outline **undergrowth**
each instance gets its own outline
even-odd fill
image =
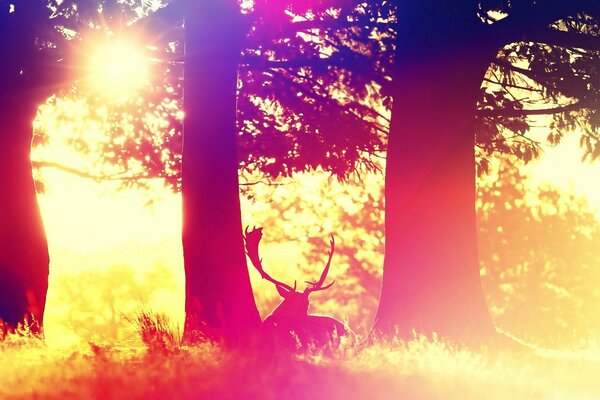
[[[130,320],[136,328],[141,340],[150,352],[155,353],[171,354],[180,350],[182,343],[182,335],[180,329],[172,324],[166,315],[154,312],[146,308],[141,308]]]
[[[294,355],[282,352],[251,349],[226,350],[220,345],[208,342],[187,346],[181,344],[180,337],[165,318],[149,313],[138,314],[140,333],[146,336],[144,347],[129,347],[91,344],[66,351],[46,347],[33,337],[6,337],[0,350],[0,398],[10,400],[33,399],[182,399],[279,399],[475,399],[592,399],[600,397],[600,384],[596,377],[600,364],[600,351],[592,348],[559,354],[493,350],[474,351],[449,345],[443,341],[420,338],[410,341],[395,340],[375,342],[360,348],[353,347],[331,354]]]
[[[43,334],[39,324],[34,318],[26,318],[14,327],[10,326],[0,319],[0,350],[8,347],[23,346],[42,346],[44,342]]]
[[[41,336],[25,324],[14,330],[5,329],[0,344],[0,399],[13,400],[37,399],[41,400],[68,399],[137,400],[254,399],[267,400],[308,399],[312,400],[329,399],[382,399],[491,399],[600,399],[600,383],[596,377],[600,364],[600,349],[596,347],[557,352],[508,349],[482,349],[475,351],[452,345],[435,338],[417,337],[413,340],[374,340],[367,344],[359,341],[343,342],[340,347],[295,354],[270,349],[263,343],[260,347],[227,349],[217,343],[206,341],[191,345],[182,344],[180,330],[163,315],[142,309],[129,319],[137,329],[143,345],[135,346],[90,343],[66,350],[46,347]]]

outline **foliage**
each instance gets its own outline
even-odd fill
[[[166,315],[154,312],[148,309],[142,308],[135,315],[132,321],[136,326],[139,335],[143,342],[151,353],[158,353],[168,354],[179,350],[181,346],[181,333],[173,328],[169,319]]]
[[[502,329],[526,341],[551,346],[573,345],[583,340],[593,341],[600,338],[600,326],[597,320],[600,293],[595,286],[600,278],[600,259],[597,253],[600,237],[600,221],[584,199],[549,185],[535,187],[520,173],[515,159],[502,161],[500,170],[479,181],[478,198],[478,232],[483,289],[495,323]],[[337,282],[324,293],[315,296],[311,304],[313,311],[329,314],[348,321],[353,329],[362,334],[367,332],[371,325],[379,294],[383,253],[383,177],[367,175],[360,181],[338,184],[321,174],[313,176],[298,176],[295,181],[272,187],[253,187],[249,221],[254,225],[265,227],[265,244],[261,252],[265,265],[277,278],[289,283],[312,279],[324,262],[329,231],[336,236],[336,252],[333,258],[330,277]],[[290,250],[282,250],[287,257],[279,257],[273,242],[295,249],[296,255]],[[276,293],[269,285],[254,282],[260,293]],[[269,313],[276,303],[262,301],[265,313]]]
[[[45,341],[38,322],[31,317],[27,317],[15,327],[13,328],[8,325],[4,321],[0,320],[0,351],[2,348],[27,345],[42,346]]]
[[[138,18],[152,10],[148,2],[137,2],[113,0],[45,0],[29,1],[19,0],[13,1],[1,0],[0,5],[0,32],[3,38],[12,38],[0,41],[0,50],[4,54],[11,54],[0,67],[3,90],[39,92],[35,98],[35,102],[42,102],[48,97],[64,88],[71,80],[81,78],[82,68],[72,42],[86,35],[93,35],[93,31],[103,29],[110,25],[114,28],[134,18]],[[19,98],[24,92],[14,97]]]
[[[567,131],[578,130],[585,158],[594,159],[600,155],[600,148],[597,144],[599,91],[597,78],[599,57],[598,24],[599,5],[581,1],[556,5],[549,1],[464,1],[450,3],[442,1],[398,3],[393,1],[371,2],[336,1],[326,2],[284,2],[269,16],[279,13],[275,20],[279,35],[287,40],[264,46],[262,54],[270,58],[264,64],[281,67],[268,73],[296,74],[313,85],[298,86],[297,80],[278,85],[278,93],[285,93],[292,84],[304,97],[313,98],[317,105],[322,82],[327,82],[328,73],[340,76],[345,84],[329,95],[330,99],[342,96],[352,103],[367,100],[360,112],[375,116],[382,134],[387,135],[395,72],[402,70],[404,50],[401,37],[412,33],[418,19],[442,30],[445,22],[478,19],[488,30],[490,45],[498,47],[497,56],[489,60],[489,70],[482,79],[481,94],[477,112],[476,143],[480,150],[478,164],[480,173],[486,172],[490,157],[496,153],[513,155],[527,162],[539,156],[541,140],[532,134],[531,128],[540,122],[538,116],[549,116],[551,120],[545,142],[555,146]],[[308,127],[317,133],[313,119],[328,119],[339,126],[337,134],[344,136],[349,129],[341,129],[345,121],[316,109],[316,113],[302,112],[302,128]],[[312,38],[308,46],[298,40],[307,36]],[[292,106],[280,100],[284,109],[293,110]],[[286,132],[296,132],[289,125]],[[241,102],[242,111],[248,106]],[[305,48],[315,49],[312,53]]]
[[[320,167],[344,180],[358,165],[368,170],[378,168],[371,154],[381,153],[384,147],[385,118],[366,102],[376,101],[371,80],[345,73],[340,68],[323,67],[320,60],[334,47],[319,44],[313,35],[295,34],[294,22],[286,21],[292,31],[285,33],[273,26],[276,16],[271,10],[267,15],[258,9],[245,9],[249,32],[240,61],[240,87],[238,101],[238,125],[240,132],[240,165],[246,177],[258,170],[269,179]],[[168,187],[176,191],[180,189],[182,110],[182,61],[183,55],[181,2],[176,1],[157,12],[139,20],[131,28],[123,29],[109,17],[108,24],[98,27],[95,37],[104,31],[115,36],[137,33],[139,46],[152,45],[149,55],[153,58],[153,79],[143,91],[115,104],[99,105],[97,96],[79,85],[62,95],[81,101],[86,110],[83,115],[101,127],[100,134],[105,136],[98,143],[89,132],[73,129],[64,140],[96,163],[78,173],[94,178],[120,179],[127,185],[143,185],[148,178],[163,178]],[[82,114],[74,114],[58,106],[62,99],[54,97],[49,104],[51,111],[67,126],[81,124]],[[352,64],[355,57],[364,58],[358,50],[336,53],[335,58],[347,65]],[[41,162],[37,166],[51,166],[73,171],[72,167],[53,162]],[[89,40],[90,32],[81,32],[81,44]],[[149,29],[159,25],[163,30],[159,33],[149,34]],[[324,21],[334,20],[333,16],[323,10]],[[303,61],[288,65],[286,60],[293,57]],[[87,14],[78,12],[77,16],[85,20]],[[109,12],[108,7],[99,17]]]
[[[499,29],[503,42],[482,83],[482,94],[477,115],[476,141],[480,151],[478,164],[480,172],[487,172],[490,156],[496,153],[512,155],[526,162],[539,157],[542,144],[557,145],[565,133],[575,131],[580,134],[584,157],[597,158],[595,150],[599,125],[597,115],[600,98],[597,75],[600,56],[598,45],[598,8],[586,6],[583,1],[557,10],[549,2],[537,4],[527,1],[515,2],[490,2],[486,21]],[[540,125],[546,128],[546,137],[540,139],[532,132],[532,128]],[[526,29],[524,21],[528,19],[532,29]]]
[[[60,34],[55,31],[49,19],[51,12],[43,1],[28,2],[26,6],[24,1],[9,1],[1,0],[0,5],[0,35],[4,38],[11,38],[11,40],[0,40],[0,51],[4,54],[11,54],[0,65],[0,87],[4,97],[9,92],[15,101],[20,101],[25,94],[29,96],[36,92],[35,98],[39,101],[43,100],[44,93],[36,93],[39,91],[43,92],[64,78],[62,70],[57,67],[59,57],[52,44]],[[56,3],[50,0],[50,6]]]
[[[156,171],[156,177],[168,178],[172,168],[179,168],[180,150],[172,161],[158,148],[181,148],[180,137],[174,133],[180,130],[182,116],[178,102],[182,92],[174,92],[181,74],[180,63],[159,63],[159,67],[153,66],[155,86],[146,85],[128,97],[108,100],[89,82],[95,78],[90,70],[93,53],[105,43],[115,43],[121,40],[130,41],[149,57],[153,55],[150,48],[156,39],[149,33],[157,24],[156,20],[138,22],[165,3],[159,1],[143,2],[113,0],[67,1],[50,1],[41,16],[39,26],[51,33],[50,38],[46,40],[44,49],[49,48],[57,59],[46,65],[42,56],[34,55],[30,61],[35,65],[42,66],[43,71],[56,69],[62,73],[52,75],[52,81],[37,84],[46,89],[47,95],[37,100],[41,103],[48,99],[38,118],[44,120],[50,107],[53,111],[51,118],[60,123],[60,135],[56,138],[43,123],[36,124],[34,145],[47,145],[52,140],[68,144],[76,151],[94,161],[83,166],[65,164],[60,160],[34,160],[34,167],[53,167],[91,178],[107,178],[122,181],[125,186],[138,185],[143,186],[149,175]],[[17,5],[15,15],[23,15],[24,21],[32,18],[26,13],[30,8]],[[39,29],[30,32],[30,39],[38,44]],[[173,58],[173,52],[169,46],[162,55],[166,58]],[[176,182],[167,180],[165,184],[178,186]]]
[[[600,335],[597,317],[598,292],[596,286],[599,262],[597,254],[599,231],[597,217],[582,199],[549,186],[537,188],[516,170],[516,166],[506,163],[500,172],[480,181],[478,206],[479,238],[483,286],[494,321],[501,328],[527,341],[552,346],[572,345],[583,339],[596,340]],[[326,260],[329,233],[335,233],[336,251],[333,257],[330,278],[336,282],[329,290],[314,295],[310,312],[328,314],[346,322],[360,335],[366,334],[371,325],[379,294],[383,253],[383,176],[366,174],[362,179],[341,184],[323,172],[318,175],[300,175],[277,186],[256,185],[251,188],[252,200],[244,200],[244,222],[249,225],[263,226],[265,237],[261,246],[261,255],[266,269],[276,278],[290,284],[297,280],[301,289],[304,281],[316,279]],[[141,304],[149,304],[160,289],[175,291],[171,275],[164,268],[142,279],[129,269],[121,268],[65,276],[51,282],[49,313],[63,316],[50,318],[48,329],[59,323],[79,336],[99,343],[132,340],[135,334],[133,327],[124,317],[132,317]],[[261,280],[250,266],[257,302],[264,316],[271,312],[280,299],[272,285]]]
[[[138,339],[137,330],[144,328],[148,335],[153,326],[159,329],[156,335],[162,335],[165,321],[160,315],[139,312],[140,307],[151,303],[154,297],[164,291],[176,291],[173,276],[167,268],[161,266],[139,277],[132,268],[124,266],[113,266],[103,270],[99,269],[73,274],[62,275],[51,287],[51,292],[55,295],[49,301],[50,316],[46,322],[47,329],[55,328],[60,331],[61,341],[65,343],[82,341],[90,341],[101,344],[106,343],[129,343]],[[166,336],[159,336],[156,340],[168,341]]]
[[[410,27],[400,28],[399,23],[412,12],[429,19],[446,12],[458,18],[479,18],[495,35],[499,50],[482,83],[477,119],[478,172],[488,172],[490,159],[495,153],[511,154],[527,162],[539,156],[541,142],[556,145],[567,131],[578,130],[585,159],[595,159],[600,153],[597,135],[599,94],[597,85],[598,41],[598,23],[592,13],[571,12],[578,6],[564,7],[563,15],[548,2],[463,1],[458,3],[432,2],[414,9],[398,7],[397,2],[314,1],[289,1],[282,2],[257,1],[240,8],[249,29],[240,60],[238,123],[240,134],[240,165],[245,182],[251,182],[257,170],[269,179],[321,168],[344,179],[359,167],[371,171],[380,167],[373,157],[385,151],[394,72],[403,55],[397,43]],[[96,30],[118,34],[125,21],[138,21],[139,46],[153,45],[152,58],[162,60],[154,65],[154,79],[144,92],[128,101],[88,115],[91,119],[109,121],[100,147],[87,146],[90,137],[83,132],[71,135],[68,142],[97,162],[93,168],[84,168],[90,176],[122,180],[125,185],[143,185],[148,178],[161,178],[173,190],[179,190],[181,152],[182,4],[174,0],[158,12],[152,13],[162,2],[149,2],[144,10],[130,3],[102,2],[101,12],[86,2],[75,8],[76,0],[61,3],[60,11],[71,20],[92,21],[101,18]],[[531,128],[540,122],[539,116],[547,116],[548,134],[542,140],[533,134]],[[524,31],[519,20],[531,16],[532,29]],[[69,96],[89,98],[90,94],[79,90]],[[68,122],[72,117],[56,108],[59,117]],[[151,29],[158,29],[158,33],[148,34]],[[128,28],[123,33],[137,32]]]
[[[300,282],[314,280],[323,268],[329,248],[328,235],[334,233],[336,245],[328,277],[336,283],[329,289],[311,296],[311,312],[330,314],[349,323],[353,330],[364,335],[369,331],[377,304],[383,258],[383,195],[382,174],[366,174],[362,179],[354,178],[343,184],[332,180],[325,171],[317,174],[300,174],[295,179],[279,186],[254,186],[251,191],[253,196],[248,208],[252,224],[265,227],[265,239],[260,251],[267,269],[279,279],[289,284],[296,280]],[[284,264],[278,266],[277,255],[269,246],[275,243],[283,244],[287,247],[296,249],[297,259],[292,258],[293,251],[287,250],[281,260]],[[275,293],[269,285],[261,285],[261,292]]]
[[[551,186],[532,187],[515,165],[504,162],[495,179],[490,179],[479,186],[479,243],[482,273],[482,283],[495,323],[503,329],[525,340],[552,346],[572,345],[583,340],[598,340],[600,336],[600,325],[598,321],[600,293],[596,284],[600,278],[600,257],[597,251],[600,239],[600,222],[585,200],[572,194],[562,192]]]

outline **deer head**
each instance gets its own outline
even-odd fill
[[[324,286],[335,247],[335,243],[333,235],[331,235],[330,244],[331,248],[328,254],[328,260],[322,273],[319,280],[314,282],[306,281],[308,286],[301,292],[296,290],[296,281],[293,287],[273,278],[264,270],[261,259],[258,251],[259,243],[262,237],[262,228],[254,228],[250,232],[246,226],[245,233],[245,238],[247,254],[253,265],[258,271],[263,279],[265,279],[273,283],[283,300],[273,312],[272,316],[304,316],[308,315],[309,295],[314,292],[328,289],[333,285],[334,281]]]

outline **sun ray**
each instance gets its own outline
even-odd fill
[[[97,95],[110,100],[124,100],[137,94],[148,82],[150,78],[150,65],[149,58],[145,52],[143,47],[136,45],[136,43],[125,38],[112,38],[99,43],[94,43],[93,47],[89,49],[86,63],[88,72],[86,81],[87,87]]]

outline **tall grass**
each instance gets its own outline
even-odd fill
[[[152,314],[141,314],[141,326],[147,335],[146,347],[130,348],[91,345],[66,352],[47,348],[34,339],[21,340],[18,345],[3,345],[0,350],[0,399],[8,399],[215,399],[349,399],[595,399],[600,398],[600,381],[596,378],[600,367],[600,352],[593,348],[561,353],[528,352],[489,349],[476,351],[451,346],[442,341],[420,338],[410,341],[375,342],[363,348],[334,354],[330,356],[318,355],[303,356],[248,350],[227,350],[209,342],[191,346],[182,346],[174,332],[167,333],[168,322]]]
[[[128,319],[134,324],[141,339],[150,352],[154,353],[158,352],[166,355],[178,351],[181,347],[182,335],[180,329],[172,324],[167,316],[163,314],[154,312],[146,308],[142,308],[134,315],[133,319]]]

